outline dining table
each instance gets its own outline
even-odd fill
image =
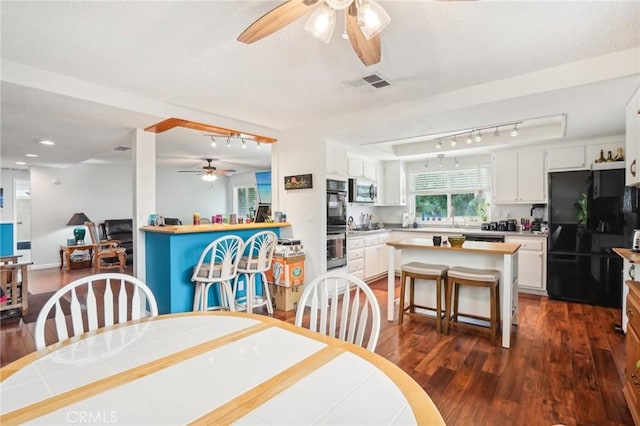
[[[28,355],[0,369],[0,424],[128,424],[296,424],[399,424],[444,425],[443,419],[430,397],[407,373],[383,357],[366,349],[268,316],[236,312],[192,312],[157,316],[103,328],[77,336]]]

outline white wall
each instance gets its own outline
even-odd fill
[[[272,210],[282,211],[287,214],[287,221],[292,224],[292,236],[301,241],[305,248],[306,262],[306,279],[307,283],[326,270],[326,194],[326,144],[324,140],[306,129],[285,132],[272,148],[272,185],[273,203]],[[312,173],[313,188],[284,191],[284,176]]]
[[[35,167],[31,168],[32,212],[32,259],[35,268],[59,266],[59,246],[66,243],[66,239],[73,238],[72,228],[65,225],[75,212],[83,212],[93,221],[98,223],[106,219],[132,218],[132,168],[128,166],[120,166],[88,164],[81,164],[66,168],[55,168]]]
[[[179,173],[175,170],[169,169],[158,169],[156,179],[156,198],[157,212],[165,217],[172,217],[180,219],[185,224],[193,224],[193,212],[199,212],[202,218],[210,218],[216,214],[224,214],[228,211],[227,196],[227,182],[229,178],[224,176],[219,176],[217,180],[211,183],[203,181],[197,173]]]

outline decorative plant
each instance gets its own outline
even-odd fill
[[[582,193],[578,201],[574,204],[576,209],[576,217],[578,225],[581,226],[586,227],[588,218],[588,212],[587,207],[588,201],[586,193]]]

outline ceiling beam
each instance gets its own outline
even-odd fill
[[[177,118],[169,118],[145,128],[145,131],[156,133],[161,133],[176,127],[182,127],[229,137],[241,137],[263,143],[273,143],[277,142],[277,139],[251,133],[241,132],[237,130],[210,125]]]

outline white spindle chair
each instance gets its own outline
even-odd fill
[[[70,338],[69,331],[72,331],[74,336],[103,327],[141,318],[145,316],[158,316],[157,304],[153,294],[147,285],[137,278],[128,275],[117,273],[102,273],[81,278],[66,285],[56,292],[45,304],[38,315],[35,326],[34,337],[36,349],[40,350],[46,347],[45,336],[45,327],[50,311],[55,308],[54,319],[58,342]],[[68,331],[66,315],[61,306],[60,299],[68,295],[70,296],[69,307],[69,312],[71,316],[72,328]],[[81,298],[86,307],[82,307]],[[117,312],[113,309],[117,303]]]
[[[305,289],[298,305],[295,322],[297,326],[303,327],[305,308],[310,306],[310,313],[307,328],[320,333],[362,346],[368,334],[366,349],[374,352],[380,332],[380,309],[374,293],[363,281],[349,274],[337,272],[328,272],[313,280]]]
[[[244,241],[239,236],[229,235],[217,239],[209,244],[202,252],[197,264],[194,268],[191,280],[196,286],[194,294],[193,311],[200,311],[228,309],[235,312],[235,305],[232,299],[233,295],[231,283],[236,277],[239,262],[244,249]],[[218,283],[218,294],[220,305],[208,306],[208,294],[210,287]]]
[[[245,241],[245,248],[246,255],[241,257],[233,289],[233,298],[237,309],[252,313],[254,308],[266,305],[267,310],[269,314],[273,314],[273,307],[265,273],[267,270],[271,269],[273,257],[277,243],[278,237],[273,231],[263,231],[255,234]],[[245,292],[245,296],[237,298],[239,279],[244,275]],[[256,278],[259,274],[261,278],[262,292],[262,296],[256,296]]]

